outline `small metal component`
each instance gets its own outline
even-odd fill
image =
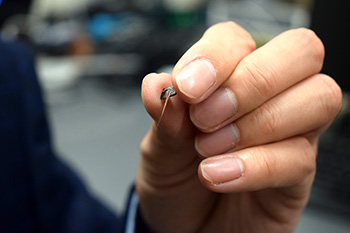
[[[171,97],[177,94],[173,86],[171,86],[163,89],[161,94],[160,99],[165,99],[165,100],[160,117],[157,124],[157,126],[158,128],[161,121],[163,116],[168,102],[170,97]]]
[[[162,99],[162,100],[167,98],[167,95],[170,93],[169,97],[171,97],[177,94],[173,86],[169,86],[169,87],[163,89],[161,94],[160,99]]]

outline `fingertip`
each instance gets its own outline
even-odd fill
[[[154,73],[149,73],[151,74],[148,74],[143,78],[141,88],[141,96],[144,103],[146,102],[148,101],[146,101],[149,95],[150,92],[151,94],[151,91],[149,90],[151,86],[149,84],[150,81],[152,80],[153,76],[158,75]]]
[[[175,70],[174,74],[176,86],[186,102],[191,103],[196,103],[200,102],[211,94],[216,88],[218,82],[217,77],[217,71],[211,60],[207,58],[203,57],[197,57],[185,66],[180,70]]]
[[[182,56],[173,69],[173,83],[182,100],[190,104],[196,104],[201,102],[207,98],[224,82],[228,79],[239,62],[254,50],[255,44],[248,32],[231,21],[230,23],[224,23],[213,26],[206,31],[201,39],[196,43]]]
[[[152,98],[155,95],[160,95],[159,90],[163,90],[162,89],[171,85],[171,74],[165,73],[150,73],[143,78],[142,85],[142,96],[143,98],[145,93],[146,94],[152,95]]]
[[[203,157],[207,157],[226,153],[235,149],[239,141],[240,137],[240,132],[235,124],[230,124],[214,132],[210,133],[203,133],[201,132],[197,133],[195,141],[195,147],[198,153],[202,155]]]
[[[160,129],[167,135],[178,135],[178,137],[186,137],[193,134],[194,129],[192,124],[188,116],[188,105],[184,102],[177,95],[172,97],[167,101],[167,105],[164,106],[166,101],[161,99],[160,98],[163,89],[172,86],[172,75],[167,73],[163,73],[157,74],[153,73],[146,76],[143,81],[142,86],[142,98],[144,106],[146,110],[153,119],[158,123],[160,123],[155,129]],[[159,121],[161,117],[161,122]]]
[[[199,166],[199,170],[198,171],[201,182],[208,188],[213,191],[218,192],[224,192],[233,191],[236,185],[233,183],[240,183],[241,178],[243,177],[244,171],[244,165],[242,161],[237,157],[231,154],[232,155],[222,155],[213,157],[203,160]]]
[[[161,92],[163,88],[173,85],[171,83],[171,74],[165,73],[150,73],[144,77],[142,84],[141,93],[143,103],[148,113],[154,118],[159,115],[159,110],[161,107],[162,103],[160,99]]]

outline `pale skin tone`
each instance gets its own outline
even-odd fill
[[[312,31],[305,29],[290,30],[281,34],[259,49],[255,49],[255,44],[250,35],[235,23],[229,22],[216,25],[207,30],[201,39],[186,52],[176,65],[172,74],[151,74],[145,77],[142,87],[142,97],[146,109],[155,121],[141,145],[142,154],[136,188],[140,198],[140,208],[143,219],[152,231],[156,233],[236,232],[283,233],[293,232],[297,224],[302,211],[308,200],[311,186],[314,179],[318,137],[331,123],[341,108],[341,90],[334,80],[326,75],[320,73],[324,56],[324,48],[321,41]],[[162,89],[173,84],[179,95],[171,97],[160,125],[156,126],[164,101],[159,99]]]

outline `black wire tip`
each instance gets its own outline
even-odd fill
[[[161,94],[160,99],[163,99],[161,100],[168,98],[166,97],[171,97],[176,95],[177,94],[173,86],[169,86],[169,87],[163,89]]]

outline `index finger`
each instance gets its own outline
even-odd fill
[[[324,48],[322,43],[315,33],[308,29],[301,28],[287,31],[279,35],[263,46],[246,56],[237,66],[230,78],[212,95],[204,101],[196,105],[192,105],[190,110],[192,122],[201,130],[207,132],[212,132],[234,121],[260,106],[277,95],[287,90],[299,82],[321,71],[324,55]]]
[[[188,103],[193,104],[201,102],[213,93],[230,75],[241,60],[255,49],[255,42],[246,31],[234,22],[228,22],[215,25],[208,29],[200,40],[189,49],[177,63],[173,71],[173,84],[183,100]]]

